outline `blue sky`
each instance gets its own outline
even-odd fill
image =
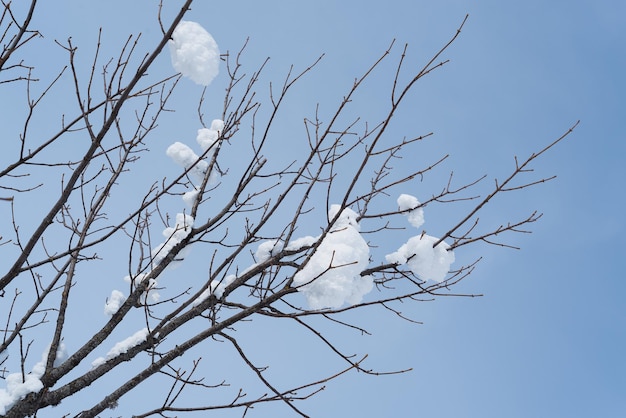
[[[324,52],[325,58],[291,98],[281,134],[293,135],[318,102],[327,111],[337,104],[356,78],[396,39],[395,54],[399,54],[404,43],[409,45],[407,65],[418,67],[451,37],[466,14],[470,15],[460,37],[444,56],[451,62],[423,80],[393,128],[399,134],[436,133],[423,155],[452,154],[443,171],[414,194],[428,196],[451,169],[462,178],[472,179],[483,174],[501,178],[514,166],[513,156],[524,158],[561,135],[580,118],[580,124],[569,138],[534,164],[536,178],[558,175],[552,182],[503,197],[487,209],[484,219],[496,225],[536,209],[545,215],[532,226],[533,234],[508,237],[507,242],[523,248],[518,251],[486,246],[473,248],[468,256],[485,256],[477,271],[457,290],[484,296],[476,298],[450,297],[412,307],[411,317],[424,323],[416,326],[372,310],[358,317],[374,336],[339,335],[340,346],[359,354],[369,353],[368,366],[382,371],[414,367],[414,372],[393,376],[373,377],[355,373],[330,383],[325,391],[300,406],[313,416],[534,417],[620,417],[626,415],[626,316],[624,271],[618,261],[626,256],[623,189],[626,149],[623,122],[626,116],[626,3],[619,1],[546,1],[504,2],[427,1],[345,2],[320,0],[311,4],[271,0],[262,2],[197,2],[186,17],[205,26],[223,50],[236,51],[250,37],[244,63],[252,71],[267,56],[271,57],[265,79],[280,82],[291,64],[302,69]],[[46,37],[64,39],[71,33],[80,50],[89,51],[99,26],[104,26],[104,40],[114,45],[130,33],[144,32],[146,49],[158,34],[153,3],[58,2],[47,14],[36,19]],[[297,343],[298,334],[245,326],[238,333],[253,346],[258,346],[258,362],[271,365],[278,381],[307,376],[326,364],[341,367],[329,354]],[[177,124],[163,127],[163,150],[178,137],[195,138],[198,87],[188,80],[181,81]],[[374,77],[354,111],[373,118],[386,98],[391,64]],[[207,89],[207,113],[221,111],[223,82],[219,78]],[[453,215],[443,210],[427,214],[427,230],[442,233]],[[287,407],[261,407],[253,416],[291,416]],[[169,56],[164,54],[156,71],[170,72]],[[398,164],[420,164],[420,155],[407,158]],[[124,399],[114,413],[125,415]]]

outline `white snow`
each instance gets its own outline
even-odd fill
[[[216,119],[212,121],[210,129],[204,128],[198,129],[197,137],[196,139],[201,148],[205,151],[212,147],[218,139],[224,128],[224,123],[221,119]]]
[[[210,129],[219,133],[220,133],[223,131],[225,124],[223,120],[219,119],[214,119],[211,124]]]
[[[194,220],[192,216],[184,213],[178,213],[176,216],[176,222],[174,227],[168,227],[163,230],[163,235],[166,239],[166,241],[158,245],[152,250],[153,266],[158,265],[176,245],[180,243],[191,231]],[[177,260],[183,260],[190,247],[187,247],[177,255]],[[175,264],[174,260],[171,264]]]
[[[406,194],[402,194],[398,197],[397,201],[400,211],[410,210],[406,215],[410,224],[418,229],[424,222],[424,216],[423,209],[418,207],[420,203],[417,198],[411,195]]]
[[[194,176],[197,181],[202,181],[209,167],[209,163],[204,160],[199,160],[199,156],[188,146],[180,142],[175,142],[168,147],[166,154],[177,164],[181,166],[186,170],[189,170],[189,175]]]
[[[5,415],[7,411],[13,406],[13,404],[21,399],[29,393],[38,392],[43,388],[43,384],[40,379],[44,373],[50,346],[44,352],[40,361],[34,365],[31,372],[23,376],[21,372],[8,374],[5,379],[6,384],[6,388],[0,389],[0,415]],[[65,344],[61,342],[57,350],[54,365],[57,366],[67,358],[67,353]]]
[[[194,307],[198,305],[208,298],[209,296],[213,294],[219,299],[223,296],[223,293],[226,287],[234,281],[236,276],[232,274],[227,276],[221,281],[217,280],[212,281],[209,287],[205,291],[200,294],[200,296],[193,301],[192,306]]]
[[[107,360],[103,357],[99,357],[92,361],[92,368],[95,368],[105,363],[106,361]]]
[[[198,129],[196,140],[203,150],[202,159],[188,146],[184,143],[178,142],[173,143],[167,148],[166,153],[174,162],[189,171],[189,175],[198,183],[202,182],[209,168],[209,161],[213,156],[216,149],[215,144],[219,138],[224,128],[224,123],[221,119],[216,119],[211,122],[211,127]],[[187,205],[191,207],[200,190],[193,184],[193,190],[184,193],[183,200]],[[211,185],[215,184],[217,180],[217,176],[214,169],[210,174],[207,183]]]
[[[369,265],[369,247],[359,232],[360,228],[357,219],[358,215],[351,209],[345,208],[305,267],[294,276],[294,285],[305,295],[308,304],[312,309],[333,308],[340,308],[344,303],[351,304],[359,303],[362,299],[373,287],[373,281],[370,275],[363,277],[359,274]],[[340,205],[332,205],[329,211],[329,219],[333,218],[340,209]],[[306,238],[304,242],[310,243],[310,239]]]
[[[291,240],[288,245],[286,249],[288,250],[292,250],[293,251],[298,250],[304,247],[308,247],[313,245],[317,242],[318,238],[317,237],[309,236],[305,236],[294,240]]]
[[[39,392],[43,387],[40,377],[31,373],[27,374],[23,378],[21,373],[11,373],[5,379],[6,385],[6,389],[0,389],[0,415],[5,415],[8,409],[12,407],[14,403],[21,399],[28,394],[32,392]]]
[[[100,357],[92,362],[92,367],[97,367],[107,361],[123,353],[125,353],[131,348],[145,341],[147,336],[149,332],[147,328],[143,328],[131,336],[115,344],[109,351],[105,357]]]
[[[175,163],[189,171],[189,175],[198,183],[202,182],[209,168],[209,162],[206,160],[212,158],[213,152],[209,152],[202,160],[189,146],[180,142],[175,142],[167,148],[166,153]],[[197,140],[204,151],[210,148],[218,138],[218,134],[208,129],[203,128],[198,130]],[[209,185],[216,184],[217,178],[214,169],[210,175],[208,181]]]
[[[284,244],[280,239],[271,241],[266,241],[260,244],[258,247],[254,257],[257,263],[261,263],[265,261],[274,255],[282,251]]]
[[[386,262],[401,265],[406,264],[412,272],[423,281],[434,280],[432,281],[440,282],[444,280],[450,269],[450,265],[454,262],[455,258],[453,251],[449,251],[450,246],[446,243],[442,242],[433,248],[433,244],[440,240],[438,238],[428,235],[423,231],[420,235],[412,237],[395,252],[390,254],[386,255]],[[397,203],[400,211],[404,211],[410,224],[418,229],[424,222],[424,216],[423,209],[418,207],[420,203],[416,197],[406,194],[402,194],[397,198]]]
[[[194,187],[194,189],[184,193],[182,198],[185,203],[188,207],[192,207],[194,202],[196,199],[199,193],[199,189],[198,189]]]
[[[234,275],[227,275],[223,280],[219,282],[215,282],[211,283],[211,288],[213,292],[217,298],[221,298],[226,287],[232,283],[235,280],[236,276]]]
[[[220,54],[218,46],[213,38],[200,24],[190,21],[181,21],[173,33],[172,38],[169,42],[172,64],[175,70],[188,77],[196,83],[205,86],[209,85],[218,74],[219,70]]]
[[[202,292],[199,297],[195,299],[192,303],[192,306],[195,307],[197,306],[205,300],[213,293],[214,289],[210,286],[209,288]]]
[[[113,290],[109,299],[106,301],[104,309],[104,314],[110,316],[114,314],[120,307],[126,299],[124,295],[121,291],[117,290]]]
[[[202,129],[198,129],[198,132],[196,140],[203,150],[205,151],[212,147],[217,140],[219,136],[219,132],[214,130],[205,128],[200,128]]]
[[[448,251],[449,245],[443,242],[433,248],[433,244],[438,241],[438,238],[423,234],[424,235],[412,237],[395,252],[386,256],[386,259],[388,263],[407,264],[411,271],[424,281],[431,280],[438,282],[443,281],[450,269],[450,265],[454,262],[455,258],[453,251]]]
[[[163,232],[163,236],[169,239],[172,238],[178,242],[188,236],[191,231],[194,221],[193,217],[187,214],[183,213],[177,213],[176,218],[175,226],[165,228]]]
[[[144,303],[147,303],[148,298],[155,302],[156,302],[160,299],[160,295],[156,290],[157,285],[157,281],[152,278],[149,281],[148,286],[146,291],[141,298]],[[129,276],[125,276],[124,280],[130,283],[131,281],[136,286],[144,280],[148,273],[140,273],[132,278]]]
[[[221,298],[226,287],[234,281],[236,276],[232,274],[227,276],[221,281],[216,280],[212,281],[208,289],[203,292],[192,304],[194,307],[198,305],[202,302],[212,294],[214,294],[218,299]]]

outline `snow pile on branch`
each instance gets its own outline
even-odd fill
[[[199,189],[198,188],[194,186],[192,190],[185,192],[182,197],[183,201],[185,202],[188,207],[192,207],[197,198],[197,197],[199,193]]]
[[[399,265],[406,264],[412,272],[424,281],[431,280],[438,282],[443,281],[449,270],[451,265],[454,261],[455,257],[453,251],[448,251],[449,245],[443,242],[433,248],[434,243],[438,241],[438,238],[424,234],[412,237],[395,252],[386,256],[386,260],[390,263],[395,263]]]
[[[155,278],[149,278],[148,285],[145,291],[140,298],[140,302],[147,304],[149,298],[154,302],[158,302],[160,298],[160,294],[156,291],[158,284]],[[123,278],[123,280],[129,283],[132,283],[134,288],[138,286],[148,275],[148,273],[140,273],[132,277],[128,275]],[[105,314],[107,314],[107,308],[105,305]]]
[[[209,167],[209,163],[205,160],[201,160],[199,156],[188,146],[180,142],[175,142],[168,147],[165,154],[170,157],[177,164],[181,166],[186,170],[189,170],[189,174],[193,176],[198,182],[202,181]]]
[[[409,211],[406,215],[410,224],[416,228],[419,228],[424,222],[424,216],[423,209],[419,207],[420,203],[416,197],[406,194],[402,194],[398,197],[397,201],[400,211]]]
[[[295,251],[303,248],[304,247],[308,247],[312,246],[316,243],[318,238],[310,236],[305,236],[294,240],[290,240],[290,241],[287,247],[287,250],[291,250]]]
[[[225,288],[233,282],[237,277],[233,274],[226,276],[222,281],[216,281],[212,282],[209,289],[218,299],[222,297],[224,292]]]
[[[272,256],[276,255],[278,253],[283,250],[284,243],[280,239],[275,241],[266,241],[260,244],[257,249],[255,253],[254,257],[257,263],[261,263],[267,260]]]
[[[215,280],[211,282],[209,287],[193,302],[192,306],[197,306],[206,299],[213,293],[219,300],[223,295],[225,288],[229,285],[236,279],[236,275],[230,274],[222,280]]]
[[[203,158],[201,159],[190,147],[185,144],[180,142],[176,142],[172,144],[167,148],[166,153],[174,162],[188,171],[190,176],[198,183],[202,182],[209,168],[209,162],[212,158],[216,150],[216,144],[224,128],[224,122],[219,119],[213,120],[210,128],[204,128],[198,129],[196,139],[203,151]],[[183,199],[188,204],[192,203],[199,191],[194,184],[194,190],[186,193]],[[211,171],[208,181],[209,186],[216,183],[217,179],[214,169]]]
[[[34,393],[38,392],[43,388],[43,384],[40,379],[44,375],[48,354],[50,347],[47,348],[42,355],[41,361],[35,364],[31,372],[22,376],[22,372],[8,374],[5,379],[6,388],[0,389],[0,415],[4,416],[9,409],[18,401],[30,393]],[[54,362],[54,366],[60,365],[67,357],[67,352],[64,343],[60,343],[56,353],[56,357]]]
[[[106,301],[104,311],[105,315],[109,315],[110,316],[114,314],[120,307],[124,302],[126,298],[122,292],[118,290],[113,290],[109,299]]]
[[[361,277],[360,273],[369,265],[369,247],[359,232],[360,228],[357,219],[357,214],[349,208],[345,208],[324,238],[304,268],[295,275],[293,285],[304,294],[311,309],[334,308],[339,308],[345,303],[353,305],[360,302],[365,294],[372,290],[373,284],[372,276]],[[340,209],[340,205],[332,205],[329,212],[329,218],[333,219]]]
[[[171,39],[169,42],[172,64],[175,70],[188,77],[196,83],[205,86],[209,85],[218,74],[219,70],[220,54],[218,46],[212,36],[198,23],[189,21],[181,21],[174,31]]]
[[[439,239],[433,236],[427,235],[423,232],[421,235],[412,237],[395,252],[386,256],[386,262],[402,265],[406,264],[410,270],[422,280],[426,281],[431,280],[438,282],[443,281],[450,269],[450,265],[454,262],[455,258],[454,253],[449,250],[450,246],[444,242],[439,243],[436,247],[432,247]],[[409,223],[417,228],[424,223],[423,209],[417,208],[420,203],[415,197],[409,195],[403,194],[397,200],[400,211],[410,210],[407,214]]]
[[[92,367],[97,367],[102,364],[111,359],[123,353],[125,353],[131,348],[145,341],[147,336],[149,332],[147,328],[143,328],[131,336],[115,344],[109,351],[105,357],[100,357],[92,362]]]
[[[198,130],[197,141],[200,146],[205,151],[211,148],[217,141],[224,128],[224,123],[221,119],[216,119],[212,121],[210,128],[202,128]]]
[[[172,249],[188,236],[192,229],[194,220],[192,216],[184,213],[178,213],[176,216],[176,222],[174,227],[168,227],[163,230],[163,235],[166,239],[166,241],[160,244],[152,250],[152,254],[153,266],[158,265],[169,253]],[[187,247],[178,254],[176,261],[182,261],[189,247]]]

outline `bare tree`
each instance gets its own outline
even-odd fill
[[[297,153],[292,161],[267,150],[281,140],[273,135],[278,115],[301,79],[313,71],[319,59],[302,70],[291,69],[279,84],[269,84],[269,98],[262,98],[268,86],[262,77],[265,62],[252,73],[243,72],[242,51],[222,54],[229,82],[216,128],[217,140],[172,178],[161,178],[159,170],[142,167],[181,75],[154,78],[154,66],[192,2],[188,0],[171,17],[161,7],[154,23],[162,29],[161,41],[142,56],[140,37],[130,36],[114,58],[102,56],[100,40],[94,48],[90,71],[84,74],[76,63],[76,40],[57,42],[58,51],[67,55],[67,66],[58,70],[45,68],[46,81],[37,80],[36,71],[20,54],[46,45],[30,21],[38,6],[4,2],[0,20],[0,89],[20,88],[28,98],[13,126],[4,128],[0,173],[1,204],[12,215],[0,220],[1,376],[6,382],[6,417],[28,416],[72,398],[82,399],[79,409],[59,412],[68,416],[93,417],[112,407],[151,377],[169,382],[162,395],[137,403],[136,416],[175,416],[188,412],[239,408],[244,416],[254,405],[282,402],[296,415],[307,416],[300,402],[316,394],[330,380],[354,369],[371,375],[383,373],[364,366],[364,358],[346,354],[324,330],[327,322],[339,325],[347,332],[368,332],[345,315],[353,310],[378,309],[410,322],[411,306],[421,301],[455,294],[455,285],[472,273],[478,260],[455,267],[440,280],[429,280],[410,265],[417,255],[408,253],[403,261],[383,256],[399,248],[379,248],[384,236],[406,225],[406,216],[444,204],[459,207],[443,235],[426,242],[444,254],[461,253],[468,244],[511,246],[501,239],[512,233],[522,233],[542,215],[534,210],[520,219],[502,219],[495,229],[478,222],[481,210],[499,195],[533,186],[553,177],[532,177],[531,163],[567,136],[575,126],[534,154],[515,162],[508,177],[496,181],[486,194],[477,192],[485,177],[459,183],[452,175],[424,201],[397,206],[394,197],[437,168],[448,155],[423,162],[411,171],[394,170],[394,161],[415,152],[432,133],[397,138],[387,133],[394,116],[419,81],[448,62],[443,55],[461,32],[464,20],[448,42],[417,72],[404,66],[407,49],[392,44],[347,90],[332,116],[309,115],[289,146]],[[255,363],[241,337],[249,320],[267,327],[298,326],[345,363],[344,369],[327,369],[326,377],[294,382],[289,388],[275,383],[262,366]],[[390,78],[386,112],[372,124],[350,117],[356,94],[382,62],[396,62]],[[204,375],[196,347],[229,346],[260,383],[231,381],[231,376]],[[357,266],[350,280],[364,291],[335,303],[307,303],[302,294],[334,272]],[[90,291],[94,276],[105,277],[110,290],[119,287],[121,270],[129,277],[124,291],[113,291],[106,302],[110,320],[83,318],[75,304],[104,304],[107,295]],[[333,247],[333,236],[353,230],[367,239],[368,264],[340,258],[341,249]],[[74,108],[58,110],[56,129],[37,126],[39,111],[70,90],[76,99]],[[203,254],[204,271],[172,270],[183,262],[192,254]],[[105,380],[109,382],[98,400],[81,396],[82,391]],[[199,123],[206,128],[203,97],[198,104]],[[212,395],[190,400],[185,394],[202,390]],[[138,331],[119,345],[113,346],[129,329]],[[137,169],[153,177],[137,181]],[[165,241],[155,237],[165,228]],[[415,239],[428,237],[423,230]]]

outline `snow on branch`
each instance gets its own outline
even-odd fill
[[[363,277],[359,275],[369,264],[370,251],[367,243],[359,233],[360,229],[357,219],[357,214],[349,208],[345,208],[317,248],[311,258],[301,271],[294,276],[293,286],[305,295],[309,306],[313,309],[332,308],[338,308],[345,303],[355,304],[361,301],[364,295],[371,291],[373,287],[372,277],[367,276]],[[333,204],[329,211],[329,218],[333,219],[341,206]]]
[[[219,70],[220,52],[217,44],[213,38],[200,24],[190,21],[181,21],[179,25],[175,29],[169,44],[171,54],[172,64],[175,70],[180,72],[198,84],[208,86],[218,74]]]
[[[432,280],[438,282],[443,281],[447,275],[450,269],[450,265],[454,262],[455,258],[454,253],[450,250],[450,246],[436,238],[428,235],[423,231],[420,235],[412,237],[395,252],[387,255],[385,261],[399,265],[406,264],[413,273],[419,278],[424,281]],[[417,198],[407,194],[401,194],[397,200],[399,211],[405,213],[409,222],[413,227],[418,228],[424,224],[424,212]]]

